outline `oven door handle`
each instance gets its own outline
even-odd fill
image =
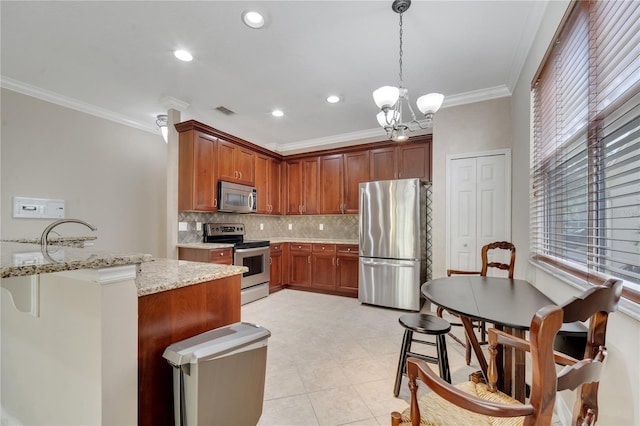
[[[264,251],[268,251],[269,249],[269,247],[258,247],[254,248],[244,248],[235,249],[235,252],[238,253],[246,253]]]

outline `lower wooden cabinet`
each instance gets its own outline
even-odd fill
[[[358,250],[358,245],[337,245],[336,264],[336,290],[341,293],[347,293],[356,296],[358,295],[358,270],[359,265]]]
[[[293,286],[310,287],[311,285],[311,244],[303,243],[291,243],[289,251],[290,253],[289,257],[290,261],[289,265],[290,269],[289,280],[289,284]]]
[[[336,244],[313,244],[312,249],[311,264],[312,262],[311,281],[311,287],[328,290],[334,290],[336,287]]]
[[[287,262],[285,262],[284,248],[285,244],[279,243],[275,243],[270,245],[270,273],[269,292],[272,293],[284,288],[284,282],[283,275]]]
[[[211,263],[229,265],[233,265],[233,251],[232,247],[216,249],[178,247],[178,259],[183,260]]]

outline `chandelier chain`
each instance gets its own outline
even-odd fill
[[[398,15],[400,15],[399,24],[399,40],[400,38],[399,45],[399,82],[400,82],[399,86],[403,88],[403,14],[402,12]]]

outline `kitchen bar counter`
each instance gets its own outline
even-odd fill
[[[0,249],[1,253],[0,262],[0,278],[27,276],[46,273],[85,269],[98,269],[116,266],[138,264],[150,261],[152,257],[148,254],[112,252],[101,251],[92,247],[83,248],[60,246],[48,246],[46,251],[42,250],[41,245],[15,242],[2,242]]]
[[[342,244],[357,245],[359,241],[351,239],[341,239],[319,238],[280,237],[276,238],[261,237],[260,240],[267,240],[271,243],[285,243],[289,242],[296,243],[307,243],[330,244]],[[200,242],[196,243],[181,243],[177,244],[177,247],[201,249],[213,249],[233,247],[233,244],[227,244],[207,243]],[[257,238],[245,238],[248,240],[253,240]]]
[[[163,291],[170,290],[191,285],[241,274],[248,271],[248,268],[241,266],[232,266],[198,262],[168,259],[153,259],[152,261],[141,264],[141,269],[136,279],[137,292],[139,297]]]

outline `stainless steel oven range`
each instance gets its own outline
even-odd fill
[[[244,239],[245,229],[244,225],[240,223],[204,223],[203,228],[203,242],[208,243],[229,243],[234,244],[234,265],[245,266],[250,270],[242,275],[241,284],[241,304],[245,304],[267,296],[269,292],[270,266],[270,241],[253,241]]]

